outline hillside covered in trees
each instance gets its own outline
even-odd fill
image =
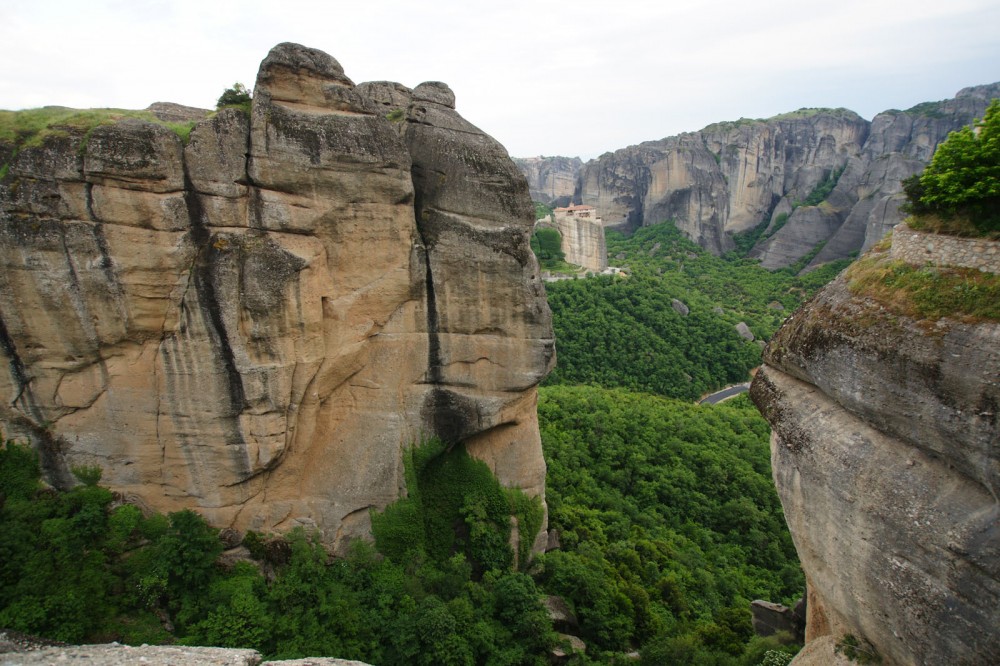
[[[560,364],[540,393],[539,418],[546,461],[550,526],[560,540],[560,547],[536,558],[508,546],[511,515],[528,531],[540,523],[539,507],[521,494],[503,490],[483,464],[434,440],[414,449],[407,462],[408,496],[373,517],[375,542],[355,542],[346,558],[331,558],[307,530],[281,537],[255,533],[218,535],[194,512],[146,515],[100,487],[98,470],[77,469],[80,485],[68,493],[39,489],[37,459],[27,450],[8,442],[0,454],[0,626],[71,642],[180,643],[254,648],[270,657],[338,656],[380,664],[543,664],[554,649],[571,650],[541,604],[545,594],[563,597],[578,624],[557,627],[583,638],[587,649],[568,658],[576,664],[618,663],[637,652],[644,664],[672,663],[756,666],[768,650],[789,654],[797,648],[784,639],[753,637],[748,604],[758,598],[794,603],[804,584],[770,478],[767,425],[744,397],[718,406],[696,406],[690,401],[708,390],[743,380],[760,359],[760,345],[737,334],[735,325],[744,321],[758,339],[769,336],[788,312],[837,271],[836,264],[799,277],[791,270],[769,272],[735,254],[718,259],[689,242],[669,223],[609,238],[610,257],[627,273],[551,283],[549,289]]]
[[[609,231],[607,242],[611,263],[627,270],[626,276],[604,276],[548,283],[547,290],[557,339],[558,363],[547,384],[592,384],[633,389],[676,398],[691,399],[728,384],[746,381],[749,371],[760,362],[760,343],[742,338],[735,327],[743,321],[758,341],[768,339],[788,314],[833,277],[849,262],[835,262],[799,276],[802,265],[771,272],[733,252],[720,259],[687,240],[671,222],[639,229],[631,238]]]

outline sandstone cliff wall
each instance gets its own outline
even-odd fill
[[[604,231],[600,218],[595,218],[575,216],[555,215],[552,223],[562,236],[561,248],[565,255],[565,260],[569,263],[580,266],[589,271],[598,272],[602,271],[608,267],[606,243]]]
[[[532,199],[548,204],[564,206],[569,204],[575,192],[577,176],[584,163],[577,157],[540,157],[513,158],[516,165],[527,178]]]
[[[835,644],[848,633],[872,645],[888,664],[1000,664],[1000,498],[1000,324],[993,322],[927,321],[897,314],[861,294],[853,294],[843,274],[788,320],[772,340],[751,389],[752,398],[772,425],[772,463],[775,480],[809,587],[808,647],[795,661],[796,666],[833,663]],[[955,239],[941,239],[936,248]]]
[[[671,219],[690,238],[712,252],[721,253],[734,248],[731,235],[765,224],[769,225],[752,253],[768,269],[791,265],[824,243],[811,265],[851,256],[872,246],[903,218],[897,209],[902,201],[901,180],[921,170],[946,135],[982,116],[991,98],[1000,96],[1000,83],[961,90],[954,99],[918,105],[907,111],[886,111],[869,122],[844,109],[802,110],[767,120],[744,120],[714,124],[699,131],[632,146],[602,156],[582,166],[573,200],[597,207],[607,226],[630,230]],[[834,180],[837,184],[819,205],[800,205],[824,182]]]
[[[55,485],[70,485],[72,465],[100,465],[105,484],[161,512],[196,507],[213,525],[268,531],[303,525],[321,529],[327,543],[338,545],[369,530],[369,510],[392,502],[403,490],[401,449],[433,434],[460,443],[489,463],[502,482],[542,495],[545,472],[535,414],[535,388],[555,361],[550,316],[528,239],[534,219],[526,182],[499,144],[459,116],[445,84],[355,86],[332,57],[312,49],[282,43],[261,63],[249,118],[237,110],[224,110],[194,127],[187,145],[165,127],[137,120],[98,127],[88,134],[63,132],[15,155],[0,191],[0,422],[7,436],[30,439],[40,451],[47,476]]]

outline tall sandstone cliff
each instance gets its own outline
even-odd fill
[[[577,177],[583,166],[582,160],[578,157],[567,157],[557,156],[549,157],[539,156],[526,158],[513,158],[515,163],[528,180],[530,194],[533,200],[556,206],[565,206],[570,203],[575,192]]]
[[[803,666],[850,663],[835,654],[835,645],[849,634],[876,649],[886,666],[956,664],[979,666],[1000,663],[1000,420],[1000,325],[994,322],[930,321],[895,313],[861,292],[852,292],[847,275],[840,276],[786,322],[765,350],[764,363],[751,386],[751,396],[772,426],[771,454],[774,478],[808,583],[807,645],[794,663]],[[941,240],[908,231],[912,260],[935,259]],[[982,243],[997,270],[1000,243]]]
[[[946,135],[982,116],[991,98],[1000,97],[999,83],[964,89],[953,99],[922,104],[906,111],[884,111],[870,122],[845,109],[805,109],[765,120],[743,120],[713,124],[701,130],[621,149],[585,163],[578,176],[574,202],[596,206],[606,225],[629,231],[672,219],[687,236],[717,255],[735,247],[730,235],[768,225],[752,254],[770,269],[791,265],[818,249],[813,264],[834,260],[868,249],[902,218],[897,209],[902,200],[901,180],[922,170]],[[825,182],[837,184],[818,205],[801,205]]]
[[[0,416],[6,436],[28,439],[39,449],[47,478],[60,487],[71,483],[73,465],[100,465],[104,483],[135,501],[164,512],[194,507],[214,525],[268,531],[303,526],[319,528],[332,546],[369,531],[369,509],[383,507],[404,492],[402,450],[434,434],[464,446],[489,464],[503,483],[542,496],[545,472],[536,419],[536,386],[555,362],[551,319],[529,241],[534,216],[526,182],[501,146],[456,113],[454,95],[443,83],[354,85],[327,53],[282,43],[260,64],[250,116],[226,109],[195,125],[187,145],[161,125],[133,120],[97,127],[89,135],[65,133],[17,153],[0,188]]]

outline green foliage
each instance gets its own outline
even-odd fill
[[[765,653],[762,661],[760,662],[761,666],[787,666],[792,660],[794,655],[776,650],[770,650]]]
[[[396,123],[401,122],[405,120],[406,114],[404,110],[400,108],[401,109],[394,109],[390,111],[386,114],[386,118],[391,122]]]
[[[87,486],[95,486],[99,483],[103,473],[102,467],[96,465],[71,466],[71,473],[82,483]]]
[[[38,461],[29,448],[5,442],[0,451],[0,602],[0,626],[70,642],[178,643],[253,648],[272,658],[331,656],[388,665],[425,664],[544,664],[555,637],[532,579],[494,566],[478,583],[472,580],[473,568],[461,551],[434,562],[420,553],[401,563],[380,555],[367,542],[354,542],[347,558],[331,560],[315,534],[295,529],[286,538],[288,554],[267,579],[255,563],[243,561],[227,567],[218,565],[221,545],[214,530],[192,511],[146,517],[130,504],[110,510],[111,493],[97,485],[80,485],[68,493],[38,492]],[[511,504],[524,513],[523,522],[539,521],[540,504],[485,486],[479,466],[436,443],[410,450],[409,479],[425,478],[413,488],[426,491],[429,505],[446,504],[452,515],[466,514],[467,532],[488,531],[485,523],[501,513],[506,526]],[[432,469],[451,482],[468,473],[473,478],[468,499],[459,500],[427,480]],[[469,549],[484,559],[497,558],[492,539],[481,535],[485,545],[469,535]],[[250,532],[244,542],[259,544],[262,555],[269,542]],[[509,569],[510,548],[504,561]]]
[[[751,633],[748,605],[756,597],[792,602],[802,594],[803,580],[770,475],[768,426],[744,396],[718,406],[699,406],[649,395],[590,387],[553,386],[540,390],[539,417],[548,472],[549,525],[559,532],[563,549],[543,556],[540,582],[546,591],[564,596],[574,607],[590,650],[619,651],[641,644],[645,663],[717,663],[680,660],[682,654],[706,653],[720,659],[735,659],[748,648]],[[681,661],[662,660],[670,654]]]
[[[37,454],[29,447],[18,444],[10,440],[5,440],[0,432],[0,490],[0,498],[12,501],[29,499],[37,489],[40,472]],[[4,500],[0,500],[1,508]]]
[[[509,546],[512,500],[496,479],[486,464],[468,455],[463,446],[449,450],[440,440],[435,439],[411,450],[406,460],[408,496],[388,506],[384,512],[372,514],[373,532],[379,550],[400,564],[416,558],[428,557],[435,563],[445,562],[455,551],[463,552],[480,571],[508,571],[513,563],[513,554]],[[541,526],[540,518],[532,520],[530,501],[516,500],[519,508],[525,511],[526,523],[535,522],[535,534]],[[527,532],[529,525],[525,525],[526,531],[523,537],[530,545],[534,535]]]
[[[824,180],[817,184],[807,197],[802,201],[797,203],[794,207],[803,206],[816,206],[823,202],[835,187],[846,167],[845,166],[838,169],[834,169]]]
[[[535,211],[535,219],[538,220],[549,218],[551,218],[553,214],[553,208],[545,203],[534,201]]]
[[[744,320],[759,339],[770,338],[785,316],[849,262],[833,262],[799,278],[790,271],[767,271],[753,261],[713,256],[685,238],[673,224],[665,223],[640,229],[629,239],[613,231],[608,234],[609,255],[632,272],[628,278],[600,276],[583,280],[567,280],[546,285],[558,346],[559,362],[546,384],[596,384],[607,387],[621,387],[679,398],[693,399],[713,389],[746,380],[748,371],[760,363],[760,346],[744,341],[735,331],[735,324]],[[690,313],[683,317],[670,306],[674,297],[689,306]],[[774,301],[782,304],[782,311],[772,308]]]
[[[85,148],[87,135],[98,126],[113,124],[126,119],[138,119],[165,126],[174,131],[186,144],[195,122],[174,123],[161,121],[153,114],[146,110],[102,109],[90,109],[82,110],[63,107],[45,107],[19,111],[0,111],[0,144],[6,143],[13,147],[13,154],[25,149],[40,146],[48,139],[71,137],[84,137],[80,144],[81,153]]]
[[[906,110],[906,113],[913,115],[917,115],[935,119],[947,117],[943,111],[941,102],[922,102]]]
[[[530,240],[531,247],[543,269],[548,270],[565,265],[565,255],[561,249],[561,235],[558,230],[550,227],[538,227]]]
[[[945,141],[939,145],[930,162],[921,175],[905,180],[904,189],[908,199],[908,210],[916,215],[934,215],[943,219],[964,219],[971,223],[980,235],[1000,233],[1000,100],[994,98],[982,118],[971,127],[966,127],[951,133]]]
[[[848,285],[852,292],[874,299],[894,313],[910,317],[935,321],[945,317],[976,321],[1000,321],[1000,276],[974,269],[927,266],[919,267],[900,261],[892,261],[886,256],[875,255],[861,260],[851,267],[847,275]]]
[[[216,108],[219,109],[230,107],[240,108],[248,112],[252,99],[251,92],[243,83],[237,82],[225,90],[217,101]]]
[[[746,257],[756,244],[762,237],[766,238],[765,232],[769,224],[769,220],[765,219],[752,229],[731,235],[736,246],[735,252],[738,257]],[[776,224],[775,231],[787,220],[788,215],[783,213],[778,216],[781,225]]]
[[[517,560],[521,568],[525,567],[530,559],[534,536],[538,534],[541,529],[545,514],[541,499],[536,496],[529,496],[519,489],[515,488],[507,488],[506,492],[510,508],[510,514],[517,519],[519,534],[524,536],[519,538]]]
[[[835,646],[835,653],[842,654],[849,660],[862,664],[882,664],[882,658],[873,647],[851,634],[845,634]]]

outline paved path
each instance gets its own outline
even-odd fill
[[[698,404],[716,404],[741,393],[746,392],[749,388],[750,382],[740,384],[731,386],[711,394],[700,400]]]

